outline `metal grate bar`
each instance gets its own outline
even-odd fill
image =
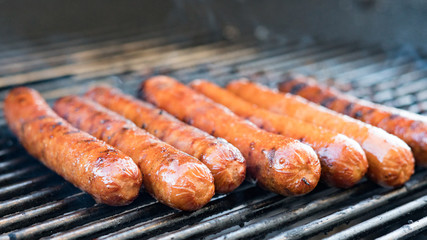
[[[132,236],[132,238],[139,238],[151,236],[157,233],[166,231],[169,229],[175,229],[181,226],[191,224],[212,215],[226,210],[232,208],[236,205],[241,204],[240,200],[241,198],[240,192],[244,190],[244,194],[249,202],[255,196],[260,197],[261,190],[251,186],[251,189],[247,190],[241,187],[238,191],[224,197],[220,197],[212,201],[202,209],[192,213],[171,211],[170,213],[157,218],[154,216],[146,216],[145,210],[130,211],[96,221],[75,229],[56,235],[54,239],[83,238],[93,237],[97,235],[101,232],[105,233],[106,231],[110,232],[118,227],[125,228],[126,231],[119,231],[111,235],[107,235],[100,238],[116,236],[120,235],[120,238],[126,238],[126,236]],[[140,220],[145,218],[149,222],[144,222],[143,226],[137,223],[138,233],[132,230],[137,228],[132,224],[134,220]]]
[[[392,190],[385,194],[381,195],[375,195],[364,200],[356,204],[350,206],[325,217],[316,220],[304,225],[297,227],[278,235],[273,239],[294,239],[308,237],[329,229],[337,225],[355,218],[370,211],[386,204],[394,200],[401,198],[410,194],[427,186],[427,179],[413,179],[406,183],[404,187],[394,190]]]
[[[46,183],[49,181],[47,180],[52,180],[52,176],[56,176],[52,173],[48,173],[47,175],[43,175],[29,180],[27,180],[20,182],[7,186],[3,186],[0,190],[0,201],[5,200],[12,197],[22,195],[20,194],[26,193],[33,190],[33,188],[37,186],[41,186],[44,183],[46,187]]]
[[[427,228],[427,217],[425,217],[419,220],[403,226],[400,228],[394,231],[379,238],[378,239],[378,240],[399,239],[408,239],[426,230]]]
[[[40,173],[39,171],[44,169],[40,164],[31,166],[21,169],[15,171],[0,175],[0,186],[3,186],[12,182],[16,181],[20,179],[25,179],[35,174],[33,173]]]
[[[39,203],[45,202],[50,199],[60,196],[59,193],[64,192],[68,184],[64,183],[59,185],[45,188],[41,190],[38,190],[28,195],[26,195],[5,201],[0,202],[0,216],[4,216],[11,213],[24,209],[34,206]]]
[[[3,232],[11,231],[12,230],[25,227],[37,222],[42,221],[46,219],[52,218],[52,216],[58,215],[62,213],[66,210],[74,210],[80,208],[88,207],[94,204],[93,200],[88,194],[82,192],[75,194],[58,201],[49,202],[40,206],[26,210],[25,214],[20,213],[20,212],[6,216],[0,219],[0,231]]]
[[[360,237],[381,227],[403,216],[403,215],[410,214],[416,211],[423,210],[427,208],[427,196],[424,196],[405,204],[392,210],[377,216],[347,229],[326,239],[330,240],[347,239],[352,239]]]
[[[0,71],[3,76],[21,72],[28,72],[32,70],[39,70],[45,68],[50,68],[72,62],[88,61],[97,57],[108,56],[115,54],[143,49],[166,44],[172,42],[177,43],[183,40],[188,40],[188,34],[184,33],[178,34],[171,38],[167,38],[161,37],[161,32],[155,32],[153,36],[145,34],[137,37],[132,36],[132,38],[125,40],[131,42],[123,42],[123,39],[113,41],[109,41],[101,44],[99,43],[84,45],[79,45],[73,48],[59,49],[55,51],[51,50],[47,52],[37,52],[33,54],[27,54],[25,59],[4,59],[0,59],[0,63],[4,60],[4,65],[0,67]],[[39,61],[41,57],[44,61]]]
[[[107,82],[132,94],[143,78],[156,74],[170,74],[185,82],[198,78],[208,78],[220,84],[244,76],[271,84],[284,72],[291,70],[317,75],[322,80],[362,97],[379,100],[383,99],[385,103],[421,112],[427,110],[427,97],[422,95],[427,73],[413,56],[405,55],[396,57],[374,47],[367,48],[352,44],[325,43],[297,41],[267,42],[261,43],[253,38],[247,38],[237,43],[204,33],[188,29],[171,33],[154,28],[141,34],[138,30],[87,32],[94,37],[86,41],[75,37],[51,45],[42,42],[32,45],[17,43],[10,53],[15,62],[5,62],[0,68],[0,73],[7,81],[0,92],[0,99],[4,99],[7,89],[17,83],[12,80],[19,76],[24,84],[38,89],[50,104],[57,98],[71,93],[78,94],[85,92],[89,86]],[[381,228],[381,224],[366,226],[358,223],[366,218],[374,219],[394,211],[391,207],[413,202],[426,191],[427,184],[423,177],[427,172],[418,170],[414,178],[403,188],[388,191],[366,182],[347,190],[338,190],[320,185],[312,194],[298,198],[286,198],[265,192],[251,184],[246,183],[231,194],[217,196],[204,208],[192,213],[179,212],[160,204],[144,193],[130,206],[113,208],[95,204],[88,195],[66,183],[51,180],[57,176],[26,155],[21,154],[23,150],[5,127],[4,115],[0,110],[0,128],[6,135],[0,139],[0,184],[5,185],[0,191],[0,223],[1,239],[49,238],[60,239],[80,238],[123,239],[156,237],[161,239],[216,238],[227,239],[284,237],[309,238],[337,226],[349,229],[360,228],[366,229],[364,236],[379,236],[388,232],[369,233],[374,229]],[[396,215],[387,222],[393,223],[390,230],[402,235],[402,222],[394,221],[402,215]],[[426,229],[421,216],[420,225],[410,233],[411,237]],[[41,171],[28,171],[32,167],[39,167]],[[0,63],[7,60],[0,54]],[[370,210],[379,207],[380,213]],[[347,221],[351,221],[350,227],[344,226]],[[386,206],[389,201],[393,202],[394,206]],[[339,77],[335,80],[325,79],[331,77]],[[338,229],[338,234],[347,232]]]

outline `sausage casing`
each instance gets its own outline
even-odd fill
[[[341,114],[335,112],[313,103],[311,103],[300,97],[288,94],[282,94],[257,84],[244,80],[234,81],[227,85],[227,89],[246,100],[256,104],[261,107],[277,113],[283,114],[297,118],[345,135],[357,141],[361,146],[365,152],[369,165],[367,175],[375,182],[383,186],[399,186],[409,180],[414,171],[414,159],[410,150],[409,146],[397,137],[388,133],[383,130]]]
[[[310,147],[295,140],[261,130],[251,123],[238,117],[225,107],[215,103],[204,96],[185,86],[172,78],[164,76],[158,76],[146,80],[141,86],[140,96],[171,113],[178,118],[203,130],[215,136],[224,138],[238,148],[246,159],[248,177],[257,181],[259,185],[271,191],[284,195],[299,195],[309,192],[317,185],[320,175],[320,166],[319,161],[315,153]]]
[[[298,139],[312,147],[316,152],[319,158],[321,164],[322,170],[321,178],[327,183],[332,186],[344,188],[350,187],[357,183],[366,173],[368,166],[365,154],[359,144],[353,140],[341,134],[335,133],[306,122],[287,116],[274,113],[256,106],[238,97],[232,93],[210,82],[201,80],[191,82],[190,86],[194,89],[215,101],[227,107],[238,115],[249,120],[259,127],[268,131],[278,133],[293,138]]]
[[[417,165],[427,167],[427,117],[423,116],[407,111],[384,106],[343,94],[333,89],[318,85],[314,79],[298,75],[296,76],[291,76],[279,85],[279,90],[299,95],[311,101],[333,110],[352,117],[383,129],[388,132],[397,136],[406,142],[411,148],[415,157]]]
[[[69,96],[60,99],[55,103],[54,110],[76,127],[82,129],[116,147],[132,157],[143,173],[144,186],[148,192],[161,202],[174,208],[190,211],[195,210],[200,208],[208,202],[214,194],[214,189],[213,178],[208,168],[195,158],[184,153],[159,140],[144,130],[140,129],[130,121],[92,101],[74,96]]]
[[[7,122],[26,150],[33,156],[37,158],[45,165],[63,177],[77,187],[89,193],[98,202],[110,205],[125,205],[131,203],[138,195],[142,181],[141,173],[131,158],[103,142],[98,140],[92,136],[75,128],[54,113],[41,96],[35,90],[24,87],[12,89],[5,100],[4,111]]]
[[[227,193],[232,191],[240,185],[245,178],[246,172],[246,165],[245,160],[238,149],[223,139],[214,137],[199,129],[189,125],[185,124],[164,111],[155,107],[149,103],[141,101],[123,93],[120,90],[105,86],[99,86],[92,89],[86,93],[86,97],[91,99],[129,119],[139,126],[163,141],[197,158],[207,166],[211,171],[214,178],[216,192],[221,193]]]

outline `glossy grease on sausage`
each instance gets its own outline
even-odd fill
[[[214,189],[213,178],[208,168],[195,158],[184,153],[161,141],[144,130],[140,129],[130,121],[92,101],[74,96],[69,96],[60,99],[56,102],[54,108],[57,113],[78,128],[82,129],[116,147],[132,157],[140,169],[143,174],[144,185],[147,191],[161,202],[167,205],[181,210],[192,211],[200,208],[208,202],[214,194]]]
[[[357,141],[361,146],[365,152],[369,165],[367,175],[375,182],[383,186],[393,187],[402,185],[409,180],[414,171],[414,159],[408,145],[394,135],[389,134],[383,130],[325,108],[316,104],[309,102],[303,98],[288,94],[283,94],[260,85],[244,80],[234,81],[227,85],[227,89],[246,100],[271,111],[297,118],[345,135]]]
[[[291,92],[305,98],[310,101],[320,104],[330,109],[352,117],[383,129],[388,132],[397,136],[406,142],[411,148],[415,157],[417,165],[427,167],[427,117],[403,110],[377,104],[341,93],[334,89],[319,85],[314,79],[300,75],[289,75],[289,77],[279,85],[279,90],[286,92]]]
[[[88,134],[77,129],[55,114],[36,90],[23,87],[12,89],[5,100],[4,112],[7,122],[26,150],[33,156],[37,158],[45,165],[63,177],[77,187],[89,193],[98,202],[110,205],[125,205],[131,203],[138,195],[142,181],[142,177],[138,168],[130,158],[114,148]]]
[[[320,164],[315,153],[310,147],[295,140],[261,130],[251,123],[240,118],[223,106],[215,103],[204,96],[185,86],[172,78],[164,76],[157,76],[146,80],[141,86],[140,96],[160,107],[182,120],[218,137],[222,137],[238,148],[246,159],[248,177],[257,181],[259,185],[271,191],[284,195],[300,195],[310,192],[317,185],[320,175]]]
[[[123,93],[120,90],[104,86],[100,86],[92,89],[86,93],[86,97],[96,101],[102,105],[133,121],[136,125],[141,127],[150,133],[180,150],[185,152],[197,158],[207,166],[211,171],[213,175],[215,183],[215,190],[219,193],[227,193],[232,191],[240,185],[245,178],[246,172],[246,165],[245,160],[238,149],[223,139],[214,137],[199,129],[184,123],[175,118],[163,110],[156,108],[151,104],[137,99]]]
[[[268,111],[246,101],[238,97],[232,93],[212,83],[202,80],[195,80],[190,85],[192,88],[208,97],[218,103],[227,107],[238,115],[249,120],[259,127],[271,132],[278,133],[288,137],[298,139],[312,147],[316,152],[320,160],[322,171],[321,178],[327,183],[332,186],[344,188],[350,187],[357,183],[366,173],[368,166],[365,154],[359,144],[353,140],[341,134],[335,133],[306,122],[293,118]]]

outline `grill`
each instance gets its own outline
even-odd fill
[[[71,185],[28,155],[9,131],[1,111],[0,120],[1,137],[0,142],[0,239],[87,239],[91,238],[106,239],[193,239],[197,238],[214,239],[333,239],[374,238],[391,239],[404,238],[423,239],[427,237],[424,233],[427,228],[427,170],[417,169],[415,175],[402,187],[395,189],[381,188],[366,180],[347,190],[334,189],[321,184],[311,193],[302,197],[282,197],[263,190],[250,183],[245,183],[229,195],[216,195],[206,207],[194,212],[183,212],[171,209],[157,202],[144,192],[131,205],[123,207],[113,207],[97,204],[87,195]],[[292,71],[314,75],[322,81],[359,97],[423,114],[427,111],[427,70],[424,58],[407,48],[399,48],[384,50],[377,46],[369,46],[352,43],[298,39],[278,39],[260,40],[250,36],[243,36],[234,41],[227,37],[185,28],[173,29],[162,29],[154,27],[149,29],[107,29],[87,31],[84,36],[70,34],[65,40],[46,42],[35,41],[31,44],[13,39],[5,40],[0,46],[0,100],[4,99],[9,89],[16,85],[25,85],[38,89],[51,105],[56,98],[72,93],[82,95],[91,85],[106,83],[116,86],[132,94],[143,79],[156,74],[167,74],[186,82],[199,78],[206,78],[221,85],[233,79],[245,76],[257,81],[273,86],[284,72]]]

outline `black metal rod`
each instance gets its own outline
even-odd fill
[[[0,232],[2,233],[16,229],[25,227],[32,224],[55,216],[62,213],[64,209],[68,209],[69,208],[73,209],[87,207],[94,204],[93,200],[84,192],[80,192],[71,196],[58,201],[48,202],[46,204],[30,209],[25,210],[25,215],[20,212],[13,214],[7,216],[0,219]]]
[[[261,235],[279,229],[284,226],[310,215],[328,208],[335,205],[348,201],[353,197],[358,194],[364,193],[370,189],[377,189],[370,183],[364,183],[354,188],[331,195],[327,194],[320,194],[320,197],[313,197],[313,199],[300,207],[295,209],[291,209],[287,211],[262,220],[217,238],[215,239],[238,239],[249,238],[254,236]]]
[[[314,235],[318,233],[331,228],[344,222],[351,220],[379,207],[384,205],[391,201],[404,197],[411,193],[421,189],[427,186],[427,179],[420,180],[416,179],[414,180],[410,180],[405,186],[395,190],[392,190],[383,195],[375,195],[356,204],[352,205],[334,213],[304,225],[296,227],[277,236],[272,239],[299,239]]]
[[[427,196],[424,196],[398,207],[394,209],[374,217],[331,236],[325,239],[332,240],[349,239],[353,239],[362,236],[379,228],[397,219],[413,212],[427,208]]]

